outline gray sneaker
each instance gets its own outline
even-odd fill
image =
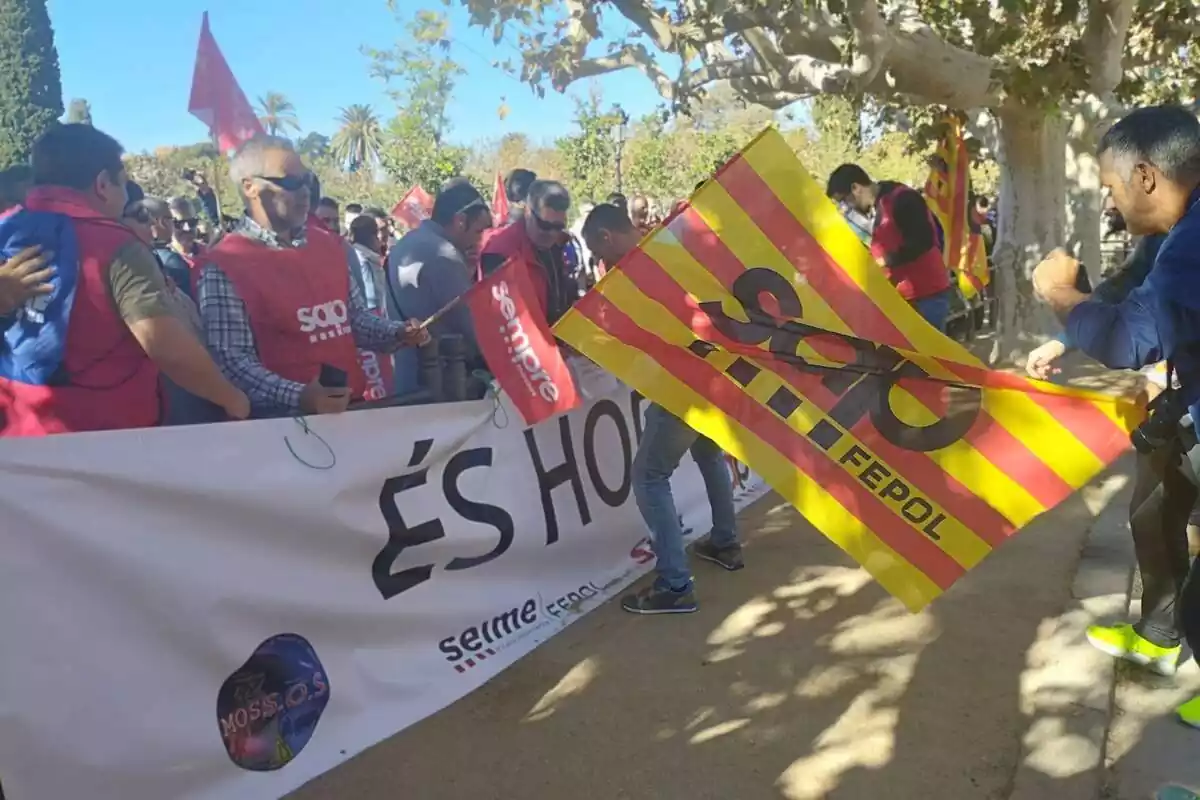
[[[646,615],[663,614],[692,613],[698,609],[690,583],[687,588],[681,591],[676,591],[656,580],[651,586],[622,598],[621,607],[627,612]]]
[[[709,536],[694,545],[693,552],[700,559],[714,563],[729,571],[741,570],[745,566],[741,544],[736,544],[723,547],[714,546]]]

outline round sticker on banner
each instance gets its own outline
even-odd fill
[[[280,769],[292,761],[308,743],[329,700],[330,684],[326,673],[312,645],[303,637],[293,633],[284,633],[265,639],[253,652],[245,663],[231,674],[219,689],[216,706],[219,731],[229,757],[238,766],[249,771],[271,771]]]

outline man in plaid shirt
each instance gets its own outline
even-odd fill
[[[287,139],[263,136],[245,143],[232,160],[230,172],[244,200],[246,213],[236,230],[214,247],[199,266],[198,299],[208,347],[228,378],[250,397],[254,418],[304,413],[335,413],[345,410],[352,399],[361,398],[364,384],[355,348],[384,353],[423,343],[429,336],[416,322],[390,321],[368,311],[360,288],[350,280],[344,245],[336,235],[306,226],[310,202],[311,175]],[[347,373],[348,387],[322,386],[317,378],[325,365]]]

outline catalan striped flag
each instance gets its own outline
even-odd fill
[[[558,337],[716,442],[760,475],[910,609],[919,610],[1021,527],[1077,490],[1128,447],[1128,431],[1140,421],[1142,411],[1130,401],[1028,381],[1022,377],[988,370],[956,343],[932,328],[903,300],[777,131],[769,128],[698,191],[689,204],[640,244],[555,326]]]
[[[926,201],[942,226],[944,235],[943,255],[948,266],[955,271],[960,289],[968,300],[978,295],[990,280],[981,233],[971,231],[969,200],[970,193],[969,154],[963,138],[961,124],[953,118],[948,121],[948,130],[939,143],[925,188]]]

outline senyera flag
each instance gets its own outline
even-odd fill
[[[537,305],[536,294],[525,263],[514,258],[471,288],[464,298],[471,313],[480,350],[493,376],[512,401],[527,424],[531,426],[548,418],[575,408],[581,400],[569,369],[542,312]]]
[[[843,548],[910,609],[919,610],[1023,526],[1079,489],[1129,447],[1128,433],[1142,418],[1142,409],[1131,401],[1027,380],[1021,376],[989,370],[958,344],[928,325],[896,291],[817,182],[806,172],[777,130],[763,132],[698,191],[687,205],[606,275],[553,329],[559,338],[717,443],[764,478],[819,530]]]
[[[506,225],[510,211],[510,207],[503,179],[500,173],[496,172],[491,208],[491,212],[493,220],[493,225],[498,226]]]
[[[391,216],[401,221],[409,228],[417,228],[424,220],[431,218],[434,200],[420,185],[414,185],[401,199],[392,210]]]
[[[948,266],[955,271],[960,289],[966,298],[970,299],[981,293],[990,280],[982,236],[971,224],[969,163],[970,157],[963,137],[961,124],[957,118],[952,117],[945,120],[946,130],[931,161],[931,170],[925,186],[925,200],[943,228],[943,256]]]
[[[222,152],[238,148],[244,141],[264,133],[260,122],[233,74],[210,31],[208,13],[204,12],[188,108],[189,112],[205,123]]]

